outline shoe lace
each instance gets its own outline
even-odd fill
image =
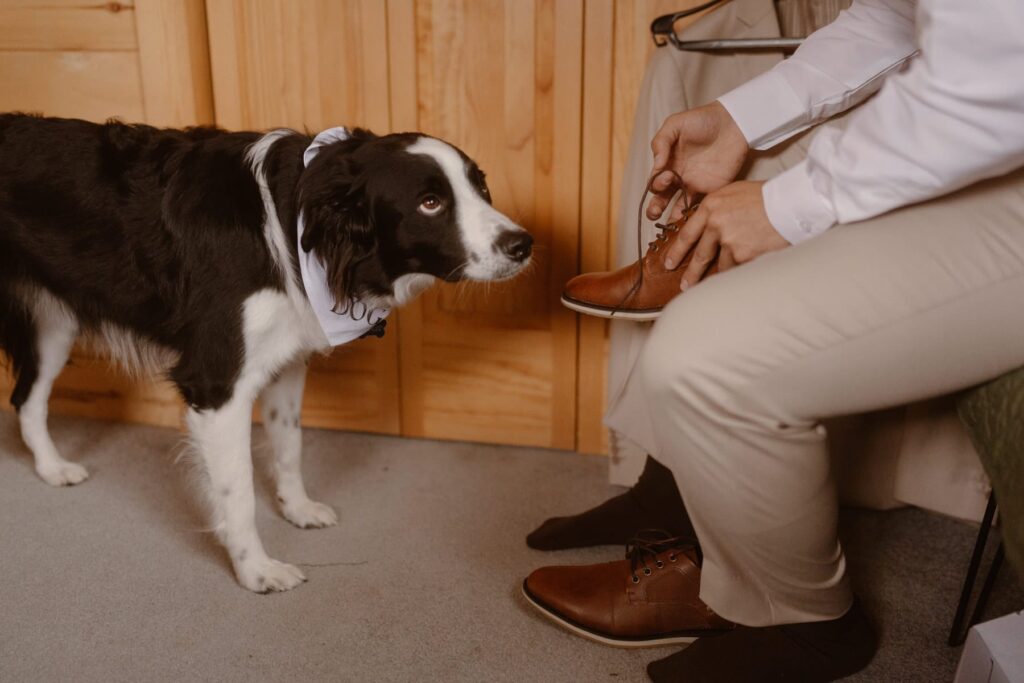
[[[656,569],[664,568],[664,562],[657,556],[667,551],[671,551],[667,558],[669,562],[674,563],[678,560],[676,551],[680,551],[688,548],[697,550],[699,557],[699,549],[686,539],[678,536],[673,536],[670,532],[659,529],[646,529],[638,532],[626,545],[626,558],[630,560],[630,570],[633,583],[640,583],[639,573],[649,576],[653,573],[649,561],[653,564]]]
[[[611,312],[612,318],[634,294],[641,288],[644,278],[644,270],[642,260],[644,256],[642,242],[643,209],[648,196],[652,191],[654,181],[663,171],[659,171],[648,180],[637,209],[636,229],[637,241],[637,251],[639,266],[639,277]],[[666,231],[675,232],[679,231],[679,226],[671,223],[667,224],[655,223],[655,226],[659,231],[654,240],[648,244],[648,248],[657,252],[661,242],[667,239]],[[689,193],[685,184],[679,174],[672,170],[667,169],[675,178],[682,191],[681,201],[683,202],[684,211],[683,216],[688,215],[692,207]]]

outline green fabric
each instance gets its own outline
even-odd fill
[[[980,456],[983,465],[992,483],[1000,512],[1002,533],[1008,559],[1024,576],[1024,367],[968,392],[958,402],[958,411]]]

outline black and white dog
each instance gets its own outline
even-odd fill
[[[166,373],[187,403],[186,425],[207,477],[215,531],[230,555],[239,583],[258,592],[289,590],[306,579],[297,567],[268,558],[255,528],[250,432],[252,406],[258,398],[274,453],[277,496],[284,517],[301,528],[336,524],[335,511],[307,497],[301,474],[299,413],[308,358],[337,344],[378,330],[389,308],[406,302],[436,280],[499,280],[517,275],[530,260],[532,240],[528,233],[492,207],[483,172],[463,152],[440,140],[414,133],[377,136],[362,130],[331,129],[315,138],[286,129],[263,134],[212,129],[163,130],[145,126],[0,114],[0,346],[9,358],[16,380],[12,399],[38,474],[52,486],[79,484],[88,476],[85,468],[62,459],[47,431],[47,406],[50,389],[80,334],[97,342],[131,371]]]

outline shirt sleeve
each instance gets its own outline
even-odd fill
[[[719,98],[736,122],[752,148],[766,149],[862,101],[878,90],[887,75],[898,68],[915,53],[914,18],[915,0],[856,0],[835,21],[810,35],[793,55],[770,70]]]
[[[1024,21],[1024,4],[1017,0],[987,0],[983,5],[951,0],[936,0],[922,4],[918,18],[920,54],[903,71],[891,75],[877,96],[852,115],[846,128],[826,128],[812,141],[806,160],[764,184],[763,192],[769,219],[779,232],[792,243],[817,235],[835,224],[863,220],[906,205],[940,196],[986,178],[1002,175],[1024,165],[1024,45],[1019,33]]]

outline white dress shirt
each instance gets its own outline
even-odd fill
[[[812,140],[806,160],[767,182],[763,188],[766,211],[773,226],[792,244],[819,234],[835,224],[866,219],[906,205],[939,196],[986,178],[1002,175],[1024,165],[1024,0],[858,0],[834,22],[811,35],[789,59],[720,98],[753,148],[765,149],[878,93],[853,114],[844,130],[824,129]]]

